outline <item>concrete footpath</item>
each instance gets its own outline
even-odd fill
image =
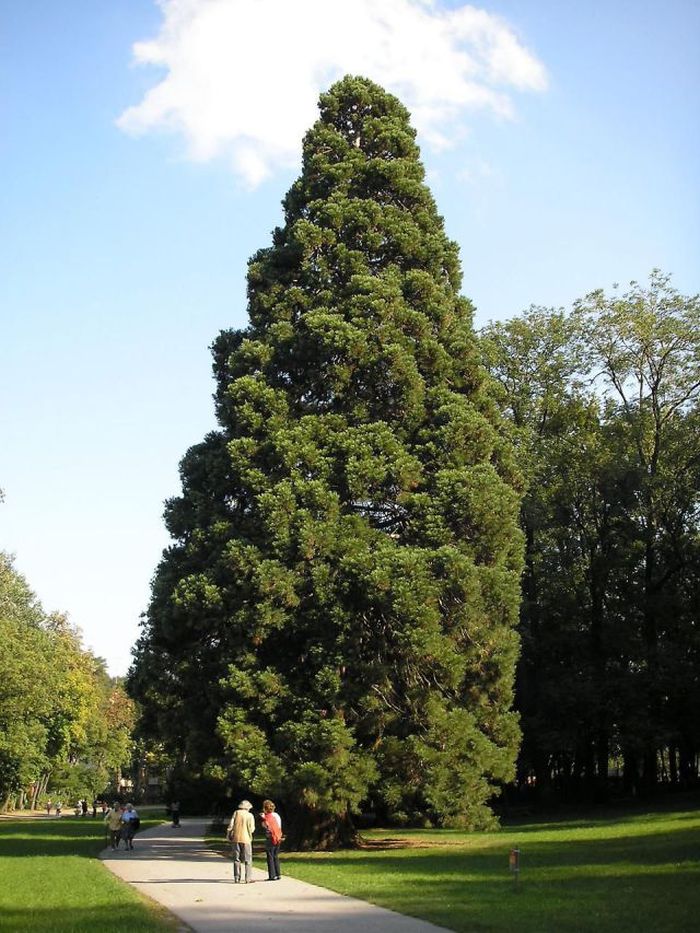
[[[185,819],[178,830],[167,824],[138,833],[133,851],[105,849],[100,857],[113,873],[165,907],[198,933],[282,933],[432,933],[442,928],[310,884],[285,877],[275,882],[266,881],[267,873],[254,868],[254,884],[233,884],[232,862],[206,847],[203,839],[207,824],[204,820]]]

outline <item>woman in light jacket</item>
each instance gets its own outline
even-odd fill
[[[232,815],[227,831],[227,837],[233,846],[233,874],[235,883],[241,883],[241,864],[245,864],[245,883],[252,883],[252,840],[255,829],[255,821],[252,812],[252,804],[244,799]]]

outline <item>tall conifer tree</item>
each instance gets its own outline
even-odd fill
[[[302,173],[284,199],[284,224],[251,260],[248,273],[249,327],[222,333],[214,344],[218,430],[188,452],[181,465],[183,493],[167,506],[166,523],[174,539],[155,575],[152,601],[131,675],[131,687],[144,706],[144,725],[180,751],[191,769],[225,777],[238,791],[281,796],[301,844],[336,844],[351,833],[350,813],[368,799],[386,815],[425,813],[436,820],[487,826],[494,785],[511,777],[520,732],[511,709],[522,549],[517,472],[476,353],[471,304],[461,296],[458,248],[447,237],[427,186],[408,112],[397,99],[366,79],[347,77],[320,97],[320,118],[304,139]]]

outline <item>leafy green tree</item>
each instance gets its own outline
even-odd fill
[[[540,793],[552,787],[567,796],[605,792],[610,762],[622,755],[627,787],[654,786],[661,768],[667,780],[688,782],[696,774],[698,702],[696,600],[690,581],[697,572],[700,435],[698,431],[699,348],[698,302],[675,293],[666,277],[654,272],[647,289],[634,284],[625,296],[609,298],[599,291],[578,302],[572,315],[537,308],[512,321],[491,325],[482,332],[482,352],[501,392],[501,403],[513,425],[529,488],[520,514],[526,540],[526,567],[520,625],[524,651],[518,673],[518,701],[524,732],[520,777],[534,776]]]
[[[21,575],[17,573],[9,556],[0,553],[0,804],[6,807],[13,801],[26,801],[33,807],[49,790],[77,796],[91,795],[104,788],[110,773],[129,761],[134,706],[121,685],[112,683],[102,661],[83,648],[78,633],[61,614],[47,615]]]
[[[0,805],[7,805],[8,800],[27,786],[46,765],[55,680],[50,661],[50,638],[42,629],[43,611],[23,578],[15,570],[9,557],[0,552]]]
[[[520,730],[511,709],[522,542],[517,526],[520,478],[476,350],[469,302],[461,296],[457,246],[448,239],[428,188],[407,112],[399,101],[366,79],[346,78],[321,97],[320,118],[304,139],[302,173],[284,200],[285,224],[274,231],[272,246],[255,254],[248,269],[249,328],[221,334],[214,346],[218,430],[188,452],[181,465],[183,493],[167,507],[166,522],[174,540],[156,573],[151,604],[130,677],[131,690],[144,708],[144,726],[164,738],[196,774],[226,777],[233,788],[283,797],[299,844],[334,844],[352,837],[350,814],[369,799],[386,813],[485,826],[493,819],[487,804],[499,783],[511,779]]]
[[[609,296],[598,290],[576,304],[575,313],[588,353],[589,363],[613,411],[624,426],[628,438],[629,461],[638,474],[638,507],[634,516],[639,559],[630,580],[629,602],[638,615],[641,651],[637,662],[639,689],[635,701],[639,715],[640,732],[624,747],[628,773],[640,771],[643,784],[652,787],[658,778],[658,750],[666,742],[665,653],[670,618],[667,602],[673,601],[679,577],[687,565],[687,552],[681,543],[697,535],[698,501],[697,497],[698,459],[700,455],[697,410],[700,394],[700,297],[684,297],[671,286],[669,277],[654,270],[646,287],[633,281],[626,294]]]
[[[132,733],[135,721],[135,707],[118,678],[111,678],[106,672],[104,661],[83,650],[75,632],[68,630],[61,635],[63,658],[57,651],[54,662],[65,666],[60,670],[62,687],[57,711],[63,728],[63,740],[60,747],[60,753],[56,754],[47,787],[47,792],[69,797],[93,799],[104,792],[108,785],[117,789],[122,770],[131,768],[133,746]]]
[[[634,557],[630,547],[631,511],[635,503],[636,475],[627,463],[617,424],[605,423],[595,399],[571,401],[562,413],[561,429],[555,443],[550,443],[542,485],[532,491],[542,520],[535,543],[533,562],[537,578],[542,582],[535,611],[537,627],[529,626],[525,657],[539,667],[541,688],[532,720],[525,716],[524,725],[530,748],[538,742],[548,769],[538,774],[540,788],[552,781],[565,796],[605,795],[609,761],[628,685],[628,665],[631,649],[628,627],[618,623],[625,618],[627,609],[622,593]],[[532,623],[533,606],[525,623]]]
[[[520,519],[525,539],[525,565],[520,616],[522,655],[518,666],[517,701],[523,723],[523,743],[519,760],[521,778],[534,773],[538,788],[546,787],[552,774],[552,758],[568,755],[579,725],[569,716],[573,701],[570,671],[560,673],[559,652],[571,651],[573,635],[581,621],[570,611],[575,600],[572,575],[566,575],[566,592],[555,591],[556,582],[562,574],[551,564],[558,553],[557,542],[552,540],[554,499],[561,497],[561,468],[566,468],[580,428],[589,421],[586,400],[577,379],[578,366],[577,345],[571,321],[564,311],[533,306],[518,318],[489,324],[478,335],[485,364],[497,387],[499,403],[510,422],[527,488],[522,504]]]

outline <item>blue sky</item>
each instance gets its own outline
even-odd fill
[[[696,293],[700,285],[700,122],[698,118],[700,4],[693,2],[507,0],[477,6],[380,0],[381,21],[364,0],[286,1],[304,29],[305,54],[295,54],[290,29],[265,9],[261,27],[259,0],[217,0],[220,19],[206,32],[212,0],[183,1],[8,0],[0,6],[0,451],[0,548],[10,552],[47,609],[65,611],[114,673],[125,673],[155,566],[167,539],[161,520],[163,499],[178,492],[177,461],[214,426],[209,347],[220,328],[245,325],[245,264],[280,219],[280,200],[299,169],[300,128],[309,124],[317,91],[345,66],[400,88],[417,121],[429,182],[463,258],[465,292],[477,304],[477,323],[513,316],[531,304],[563,306],[594,288],[645,278],[655,265],[670,273],[681,292]],[[156,88],[166,108],[144,103]],[[324,59],[313,59],[314,43],[325,48]],[[387,63],[377,50],[389,47],[394,59]]]

